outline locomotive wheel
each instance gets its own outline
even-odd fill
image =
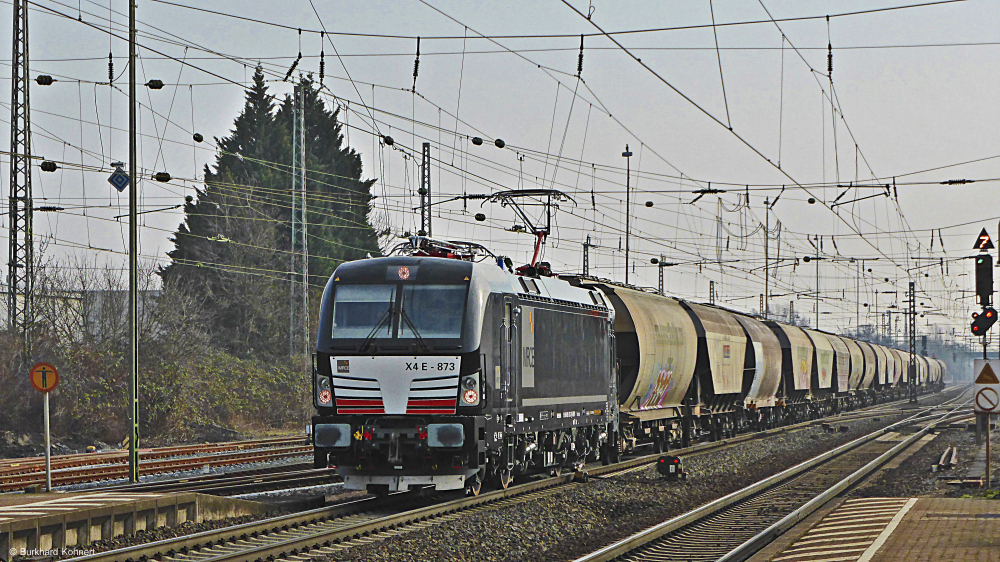
[[[497,489],[507,489],[511,483],[513,479],[510,469],[504,468],[499,470],[498,470],[494,479]]]
[[[478,474],[467,480],[465,489],[466,491],[466,495],[472,497],[479,496],[482,488],[482,481]]]

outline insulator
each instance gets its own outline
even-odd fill
[[[36,77],[36,84],[43,86],[47,86],[53,84],[54,80],[52,76],[46,75],[40,75]]]
[[[497,148],[501,148],[501,149],[505,147],[505,142],[501,139],[497,138],[494,142],[494,143]]]
[[[203,135],[199,133],[194,133],[193,135],[193,139],[194,141],[199,143],[203,141],[204,139]]]
[[[391,136],[385,135],[387,136],[383,136],[383,143],[388,146],[392,146],[394,143],[394,141]]]
[[[477,213],[475,216],[475,220],[481,222],[486,220],[486,215],[483,213]]]
[[[473,137],[472,140],[472,144],[477,146],[481,146],[483,143],[483,139],[479,137]]]
[[[47,172],[55,172],[58,168],[57,164],[52,161],[43,161],[40,166],[41,170]]]
[[[416,82],[418,75],[420,59],[420,38],[418,35],[417,39],[416,56],[414,64],[413,75],[413,85],[412,89],[415,93],[415,88]]]
[[[152,179],[156,181],[165,183],[171,181],[171,175],[166,172],[158,172],[153,175]]]
[[[109,79],[109,84],[113,82],[114,78],[114,73],[112,53],[110,51],[109,53],[109,61],[108,65]]]
[[[321,51],[321,58],[319,66],[320,86],[322,87],[325,75],[325,55],[323,51]]]
[[[420,50],[420,38],[418,35],[417,39],[416,50],[416,57],[414,65],[413,78],[416,79],[418,75],[419,64]]]
[[[146,86],[153,90],[159,90],[164,87],[164,83],[160,80],[156,79],[152,79],[147,82]]]
[[[832,76],[833,65],[832,44],[828,43],[828,75]]]
[[[584,54],[583,50],[584,46],[584,37],[585,36],[581,35],[581,40],[580,51],[578,57],[578,76],[582,76]]]
[[[283,80],[287,82],[291,76],[300,61],[302,57],[301,51],[299,51],[297,59],[293,63],[287,72]]]

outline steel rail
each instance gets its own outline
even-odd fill
[[[926,424],[924,428],[914,433],[886,452],[849,475],[770,526],[725,555],[717,562],[742,562],[817,510],[833,498],[868,476],[891,459],[909,447],[936,426],[937,421],[942,421],[954,412],[944,413],[935,423]]]
[[[866,444],[891,431],[917,422],[926,421],[929,417],[924,413],[943,406],[935,405],[926,408],[920,413],[880,429],[826,452],[749,486],[736,491],[621,540],[576,559],[572,562],[605,562],[622,556],[688,525],[707,518],[743,500],[763,493],[808,472],[832,459]],[[916,437],[907,438],[907,447],[946,417],[952,415],[957,406],[925,427]],[[965,390],[957,396],[945,402],[944,404],[957,400],[969,390]],[[882,454],[879,458],[886,457],[875,468],[890,458]],[[905,448],[894,447],[895,452],[893,456]]]
[[[225,466],[306,456],[312,453],[312,446],[295,446],[293,447],[279,447],[218,454],[206,456],[185,457],[151,460],[143,460],[140,465],[140,471],[145,474],[174,472],[193,469],[205,466]],[[88,466],[66,469],[53,474],[54,485],[65,485],[120,478],[128,475],[128,465],[120,463]],[[0,491],[13,490],[45,482],[45,473],[32,473],[27,475],[7,476],[0,476]]]
[[[565,474],[483,494],[479,496],[463,498],[381,517],[373,517],[348,525],[329,524],[327,529],[307,529],[350,515],[361,515],[385,506],[376,499],[368,499],[211,531],[139,545],[72,559],[73,562],[108,562],[115,560],[150,558],[166,553],[185,552],[198,562],[245,561],[250,562],[260,559],[279,558],[292,552],[299,553],[426,520],[566,485],[574,481],[575,474]],[[693,455],[729,446],[748,440],[818,424],[818,419],[797,424],[672,451],[672,454]],[[587,470],[590,475],[604,476],[619,472],[627,472],[642,465],[654,463],[661,454],[653,454]],[[295,536],[270,540],[260,536],[277,530],[293,530]],[[402,492],[391,496],[393,503],[402,498],[413,497],[413,493]],[[267,544],[250,544],[251,538]],[[201,549],[201,554],[197,555],[190,551]],[[219,552],[210,552],[217,547]]]
[[[173,446],[140,450],[140,459],[159,459],[187,455],[206,454],[283,446],[292,446],[306,444],[306,439],[300,438],[273,438],[258,440]],[[53,468],[68,468],[98,464],[127,463],[127,452],[114,450],[89,453],[79,453],[52,457]],[[0,475],[18,474],[41,470],[44,470],[44,457],[26,457],[13,459],[0,459]]]

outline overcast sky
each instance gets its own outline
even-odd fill
[[[624,281],[625,145],[632,149],[630,282],[655,288],[658,270],[648,260],[664,254],[667,291],[681,297],[707,301],[714,280],[719,303],[739,310],[758,310],[765,289],[763,221],[769,224],[772,307],[794,304],[813,323],[817,268],[788,259],[819,254],[820,328],[842,331],[878,321],[876,314],[901,301],[909,278],[917,282],[928,316],[920,319],[921,331],[966,331],[971,307],[971,261],[964,259],[981,227],[996,236],[1000,204],[1000,144],[996,137],[1000,3],[978,0],[854,15],[840,14],[904,5],[905,1],[850,1],[570,2],[589,22],[560,0],[527,3],[454,1],[340,2],[310,1],[254,2],[177,0],[182,4],[290,27],[284,28],[147,0],[139,0],[141,83],[156,77],[168,85],[157,92],[140,86],[142,169],[169,172],[177,179],[168,185],[147,181],[140,186],[142,211],[180,205],[214,158],[214,137],[226,136],[243,104],[243,88],[258,61],[266,68],[272,93],[283,97],[292,87],[281,80],[301,49],[297,71],[318,73],[320,49],[324,49],[328,101],[343,100],[350,145],[362,155],[366,178],[378,178],[373,219],[400,234],[418,229],[419,216],[411,212],[420,171],[406,154],[432,142],[434,199],[520,187],[556,188],[577,200],[561,205],[544,257],[559,272],[580,272],[583,241],[590,235],[592,274]],[[65,212],[36,214],[36,234],[54,237],[49,254],[123,264],[128,227],[115,219],[128,205],[106,181],[111,162],[127,160],[127,43],[107,33],[125,37],[127,2],[74,0],[37,0],[30,13],[32,76],[49,73],[59,80],[50,87],[32,87],[34,154],[73,164],[51,175],[36,171],[35,204],[60,205]],[[507,230],[517,222],[510,208],[457,201],[440,205],[434,213],[434,237],[475,240],[521,264],[531,258],[532,237]],[[142,215],[142,257],[162,261],[182,215],[170,210]],[[696,26],[690,29],[629,34],[585,37],[582,82],[576,78],[581,33],[597,33],[607,31]],[[371,113],[400,150],[381,147],[372,132]],[[397,38],[333,35],[322,45],[318,30],[404,36]],[[422,36],[419,76],[412,94],[415,36]],[[827,40],[833,45],[833,110],[827,68]],[[10,61],[10,25],[3,28],[1,61]],[[109,50],[114,58],[115,90],[107,86]],[[9,112],[9,81],[3,81],[0,98]],[[977,180],[973,184],[939,185],[949,179]],[[695,196],[709,185],[726,193]],[[487,40],[479,36],[549,35]],[[2,189],[10,189],[5,156]],[[821,249],[811,247],[808,237],[821,236]],[[472,135],[488,139],[481,147],[470,144]],[[781,196],[769,214],[763,202]],[[190,133],[203,134],[207,142],[195,144]],[[498,137],[507,143],[503,150],[488,142]]]

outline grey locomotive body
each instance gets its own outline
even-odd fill
[[[614,375],[614,312],[597,292],[576,287],[559,279],[515,276],[494,262],[474,262],[436,257],[385,257],[346,263],[337,268],[324,293],[317,340],[313,400],[318,411],[312,420],[317,466],[337,465],[348,489],[405,490],[414,486],[432,485],[439,489],[467,489],[477,494],[484,479],[504,488],[515,475],[574,467],[598,453],[615,429],[617,405]]]

